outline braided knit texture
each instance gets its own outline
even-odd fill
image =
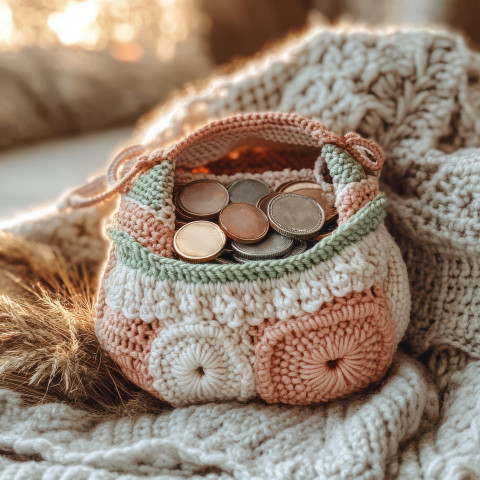
[[[380,144],[387,156],[380,183],[387,198],[387,224],[397,243],[379,239],[378,229],[363,236],[361,250],[370,249],[390,249],[389,264],[379,268],[357,256],[358,243],[343,250],[355,275],[318,276],[326,281],[304,286],[315,290],[322,305],[336,297],[346,298],[349,289],[359,293],[381,284],[386,298],[412,296],[411,320],[403,341],[410,356],[397,352],[383,381],[345,399],[315,406],[268,405],[259,399],[245,403],[219,402],[169,409],[156,414],[117,419],[97,417],[61,404],[26,407],[16,393],[1,390],[0,439],[2,450],[30,456],[22,463],[1,457],[0,480],[16,478],[138,480],[147,478],[224,480],[283,479],[474,479],[479,477],[480,359],[480,249],[479,244],[480,170],[480,60],[458,36],[436,32],[409,31],[388,34],[324,29],[310,32],[236,72],[215,79],[202,91],[190,93],[164,111],[145,133],[144,142],[152,148],[172,143],[196,122],[200,124],[240,112],[277,111],[297,113],[318,120],[338,134],[356,131]],[[153,322],[155,318],[165,318],[164,329],[181,336],[174,320],[174,305],[182,312],[186,330],[195,324],[195,311],[212,312],[211,306],[203,307],[210,283],[191,283],[176,296],[175,279],[163,290],[143,272],[119,263],[104,274],[104,283],[113,283],[106,298],[112,309],[131,321]],[[70,213],[51,213],[14,225],[13,230],[27,237],[59,245],[70,258],[83,258],[100,263],[106,255],[100,222],[111,212],[91,208]],[[277,314],[258,308],[261,297],[250,291],[249,302],[237,301],[228,291],[215,313],[232,309],[229,318],[240,337],[257,338],[247,332],[270,325],[266,319],[289,321],[293,309],[299,306],[294,295],[284,295],[290,302],[284,317],[279,301]],[[392,319],[405,317],[406,300],[390,304]],[[234,355],[253,355],[247,343],[236,341]],[[408,269],[410,292],[403,290],[402,255]],[[254,322],[242,328],[242,304]],[[248,282],[226,282],[226,288],[244,289]],[[182,299],[198,296],[198,307],[192,309]],[[334,272],[331,258],[315,266]],[[261,281],[284,288],[283,277]],[[127,278],[130,284],[115,296],[113,285],[126,285]],[[207,175],[231,176],[236,173],[213,171]],[[144,309],[143,295],[150,298],[152,308]],[[192,177],[192,171],[176,172],[177,177]],[[348,195],[348,184],[334,196]],[[143,285],[138,299],[135,295],[137,281]],[[252,318],[249,304],[254,304],[258,316]],[[322,168],[310,165],[307,176]],[[373,251],[366,258],[385,258]],[[354,290],[349,283],[353,277],[359,280]],[[210,365],[218,366],[219,353]],[[419,354],[423,365],[411,357]],[[372,201],[366,188],[365,202]],[[265,175],[251,170],[247,175]],[[348,262],[338,262],[343,271]],[[228,333],[227,322],[220,325]]]

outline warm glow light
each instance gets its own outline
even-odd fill
[[[200,13],[198,0],[0,0],[0,52],[20,50],[26,46],[33,45],[47,49],[58,45],[106,52],[118,61],[135,62],[143,58],[156,59],[162,62],[173,62],[177,56],[185,56],[186,52],[204,48],[199,44],[200,36],[204,33],[205,17]]]
[[[48,19],[48,25],[50,29],[56,33],[60,41],[66,45],[73,45],[77,44],[85,46],[93,46],[97,43],[99,35],[98,28],[94,27],[99,11],[98,3],[94,0],[87,0],[82,2],[69,1],[64,11],[52,13]]]
[[[157,0],[158,4],[165,8],[174,7],[177,0]]]
[[[135,37],[135,30],[131,24],[125,23],[121,23],[123,24],[118,24],[114,26],[113,31],[113,37],[115,41],[120,42],[131,42]]]
[[[169,41],[162,41],[161,38],[158,42],[156,52],[156,57],[161,61],[167,61],[171,59],[174,55],[175,53],[175,43],[173,43]]]
[[[119,60],[127,62],[134,62],[139,60],[143,55],[143,48],[137,43],[127,43],[123,44],[119,44],[110,46],[110,51],[113,57]]]
[[[9,44],[12,39],[14,27],[12,13],[11,9],[4,1],[0,1],[0,43]]]

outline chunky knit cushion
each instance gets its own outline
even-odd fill
[[[237,116],[209,124],[166,149],[139,153],[133,163],[139,172],[124,189],[118,210],[107,230],[113,244],[98,299],[96,331],[100,341],[128,378],[151,393],[174,405],[220,400],[246,400],[259,396],[269,403],[309,404],[342,398],[380,380],[390,366],[393,353],[407,326],[410,300],[406,270],[398,249],[384,226],[385,199],[377,187],[382,155],[376,145],[354,134],[338,137],[320,124],[294,115],[265,113]],[[260,178],[273,188],[290,179],[314,179],[321,185],[328,200],[339,212],[338,229],[304,253],[285,258],[240,264],[189,264],[173,258],[172,243],[175,230],[174,183],[200,178],[213,178],[225,185],[239,177]]]

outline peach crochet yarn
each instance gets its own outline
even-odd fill
[[[97,333],[101,342],[129,379],[174,406],[217,400],[246,400],[259,396],[270,403],[309,404],[342,398],[380,380],[390,365],[395,348],[407,324],[409,302],[407,276],[395,246],[383,224],[386,202],[378,187],[378,175],[384,160],[379,147],[355,134],[338,137],[319,123],[295,115],[266,113],[236,116],[209,124],[165,150],[146,151],[141,147],[129,147],[115,160],[108,174],[110,190],[104,197],[123,190],[118,210],[107,231],[112,241],[111,260],[103,278],[97,311]],[[324,190],[327,201],[339,211],[338,229],[305,252],[291,257],[232,265],[189,264],[172,258],[172,240],[175,229],[175,208],[172,200],[174,182],[210,177],[225,185],[242,176],[261,179],[273,189],[292,178],[315,180]],[[244,160],[247,173],[242,172]]]
[[[389,306],[381,287],[375,285],[371,289],[361,292],[352,292],[341,298],[337,298],[325,304],[319,312],[283,322],[268,322],[258,327],[253,327],[249,332],[255,339],[255,362],[254,366],[256,387],[261,397],[269,403],[310,404],[339,398],[365,387],[370,383],[380,380],[391,363],[394,348],[393,327]]]

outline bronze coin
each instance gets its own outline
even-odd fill
[[[189,215],[181,209],[179,205],[177,205],[179,204],[175,205],[176,211],[176,217],[181,221],[185,221],[183,222],[198,220],[197,216]]]
[[[177,200],[179,190],[186,184],[182,184],[180,188],[173,192],[173,202],[175,207],[176,221],[182,222],[185,223],[189,221],[197,220],[196,216],[189,215],[185,212],[182,209]],[[180,228],[179,226],[177,229]]]
[[[222,253],[226,242],[225,235],[218,225],[212,222],[202,220],[188,223],[179,229],[174,236],[173,243],[174,250],[181,259],[193,263],[200,263],[207,262],[216,258]]]
[[[196,219],[211,219],[216,217],[219,213],[228,203],[229,199],[229,195],[225,187],[216,181],[203,179],[191,182],[182,187],[177,193],[175,198],[177,207],[180,213]]]
[[[229,238],[227,238],[227,242],[224,250],[225,254],[232,254],[233,252],[232,245],[231,247],[231,242]]]
[[[257,201],[259,202],[255,205],[267,215],[268,209],[268,204],[272,198],[279,194],[277,192],[273,192],[266,195]]]
[[[261,181],[253,179],[243,179],[232,182],[227,188],[230,198],[230,203],[247,203],[255,206],[259,199],[270,193],[270,189],[268,185]]]
[[[281,193],[275,197],[269,202],[268,209],[268,218],[273,229],[285,236],[298,239],[307,239],[316,236],[319,231],[323,226],[325,217],[322,207],[312,198],[294,193]]]
[[[293,181],[283,182],[280,186],[278,186],[275,191],[277,193],[282,193],[284,188],[291,184],[292,182]]]
[[[310,188],[300,188],[291,192],[294,193],[307,196],[317,201],[320,205],[324,211],[325,215],[325,223],[329,223],[338,216],[338,212],[329,202],[322,189]]]
[[[251,244],[261,241],[267,234],[269,227],[269,222],[265,214],[259,208],[247,203],[232,203],[225,207],[221,212],[219,216],[219,225],[228,237],[236,241],[246,244]]]

